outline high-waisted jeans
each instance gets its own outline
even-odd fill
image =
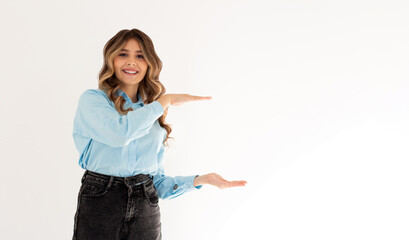
[[[82,178],[78,198],[77,208],[74,219],[74,227],[73,240],[124,240],[128,239],[137,240],[162,240],[159,201],[157,191],[153,183],[153,178],[146,174],[141,174],[130,177],[116,177],[97,173],[86,170]]]

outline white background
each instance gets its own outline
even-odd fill
[[[0,231],[2,239],[71,239],[80,181],[82,174],[72,136],[72,124],[79,97],[85,89],[97,88],[97,76],[102,64],[102,50],[105,43],[121,29],[139,28],[150,36],[164,65],[160,78],[169,93],[186,93],[213,97],[211,101],[195,102],[171,108],[167,120],[173,127],[172,135],[175,139],[166,154],[166,173],[171,176],[201,174],[216,172],[228,180],[247,180],[247,186],[221,190],[209,185],[171,200],[160,200],[163,239],[315,239],[409,239],[408,147],[409,141],[409,73],[409,5],[407,1],[292,1],[195,1],[1,1],[0,11],[1,25],[1,83],[0,87],[1,117]]]

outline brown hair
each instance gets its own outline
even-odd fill
[[[99,73],[99,89],[103,90],[114,104],[117,111],[121,114],[126,115],[129,111],[133,111],[133,108],[123,109],[124,104],[126,101],[123,96],[116,96],[116,92],[120,88],[119,81],[116,77],[113,62],[115,57],[126,44],[128,40],[135,39],[140,45],[144,58],[148,65],[147,71],[142,81],[139,83],[138,92],[142,97],[144,104],[148,104],[158,99],[165,94],[166,90],[163,84],[159,80],[159,75],[162,68],[162,63],[155,51],[153,43],[149,36],[138,29],[134,28],[130,30],[126,29],[120,31],[105,44],[103,51],[104,63]],[[158,119],[161,127],[165,128],[167,135],[163,143],[167,145],[167,141],[172,130],[171,125],[165,123],[165,119],[168,112],[168,107],[162,116]]]

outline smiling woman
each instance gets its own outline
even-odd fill
[[[214,172],[208,174],[170,177],[165,175],[163,163],[166,143],[172,128],[165,121],[169,106],[176,106],[193,101],[210,100],[211,97],[194,96],[189,94],[165,94],[165,88],[158,78],[163,64],[155,52],[151,39],[144,33],[136,28],[131,30],[122,30],[107,42],[104,48],[104,64],[99,74],[99,89],[86,89],[80,97],[74,121],[73,135],[76,147],[79,153],[79,165],[86,170],[81,181],[82,184],[79,191],[77,209],[75,214],[73,240],[92,239],[162,239],[159,203],[159,199],[172,199],[190,191],[201,189],[203,184],[210,184],[222,189],[237,186],[244,186],[247,181],[227,181]]]

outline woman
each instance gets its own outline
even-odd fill
[[[163,164],[165,147],[171,128],[165,121],[169,106],[175,106],[192,101],[208,100],[212,98],[182,94],[165,94],[165,88],[159,80],[162,63],[156,53],[151,39],[144,33],[137,29],[120,31],[104,45],[104,63],[99,75],[99,89],[87,89],[80,97],[74,121],[73,136],[76,147],[80,154],[79,165],[86,170],[82,178],[78,198],[77,209],[75,215],[73,239],[81,240],[118,239],[162,239],[161,230],[159,199],[171,199],[193,190],[199,189],[206,183],[222,189],[237,186],[245,186],[246,181],[228,181],[215,173],[200,175],[170,177],[164,174]]]

